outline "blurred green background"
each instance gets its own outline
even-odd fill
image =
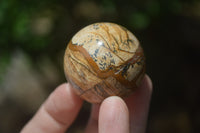
[[[19,132],[22,127],[32,116],[47,96],[53,91],[55,87],[64,82],[66,82],[63,70],[63,59],[64,51],[71,37],[81,28],[92,23],[105,21],[117,23],[124,26],[134,33],[140,41],[144,49],[147,60],[147,72],[152,79],[154,87],[147,128],[147,133],[198,133],[200,130],[200,85],[198,84],[200,80],[199,76],[200,72],[200,0],[106,0],[101,0],[97,1],[87,0],[22,0],[1,0],[0,3],[0,133],[10,133]],[[84,127],[89,116],[90,108],[90,104],[84,102],[84,106],[79,114],[78,118],[70,129],[69,133],[81,132]]]

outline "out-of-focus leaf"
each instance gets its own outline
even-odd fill
[[[5,54],[1,54],[0,57],[0,85],[3,79],[3,75],[4,75],[8,65],[10,61],[10,55],[7,53],[3,53]]]
[[[181,12],[182,8],[182,5],[180,1],[178,0],[173,0],[170,5],[170,9],[173,13],[177,13],[176,14]]]
[[[136,13],[132,13],[130,16],[130,21],[129,21],[131,26],[136,29],[141,30],[147,28],[150,23],[150,19],[146,14],[139,12],[134,12]]]
[[[116,12],[116,7],[115,3],[111,0],[104,0],[102,1],[103,9],[105,10],[102,10],[106,13],[112,13]]]
[[[9,2],[7,2],[4,0],[2,0],[0,3],[0,26],[2,24],[4,19],[6,10],[8,6]]]
[[[30,21],[28,14],[24,12],[23,12],[21,13],[20,13],[16,19],[16,20],[13,31],[14,33],[14,35],[16,39],[21,41],[25,40],[29,32],[29,19]]]
[[[160,3],[157,1],[149,1],[151,2],[147,3],[147,8],[146,6],[147,14],[148,14],[152,16],[158,16],[160,13]]]

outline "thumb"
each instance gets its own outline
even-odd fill
[[[99,133],[112,133],[110,132],[117,133],[129,133],[130,129],[129,124],[129,112],[127,107],[124,101],[120,98],[116,96],[112,96],[104,100],[100,108],[99,117]]]

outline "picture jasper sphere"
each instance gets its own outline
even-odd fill
[[[103,101],[106,97],[113,96],[117,96],[124,97],[130,94],[139,86],[140,82],[144,76],[145,70],[145,59],[142,48],[139,42],[135,36],[131,32],[125,28],[119,25],[112,23],[95,23],[87,26],[74,35],[72,39],[69,43],[65,52],[64,59],[64,67],[65,73],[67,80],[73,87],[78,95],[87,101],[93,103],[99,103]]]

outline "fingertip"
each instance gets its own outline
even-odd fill
[[[117,96],[111,96],[107,98],[102,102],[102,104],[100,110],[103,110],[104,108],[113,109],[117,108],[118,110],[118,108],[123,109],[128,113],[128,109],[126,105],[126,104],[123,99]]]
[[[137,90],[131,95],[127,98],[125,100],[129,109],[130,113],[131,129],[132,132],[145,132],[145,129],[148,115],[149,107],[150,102],[153,89],[153,87],[151,79],[146,73],[145,75],[141,83],[141,84]]]
[[[153,86],[151,78],[146,74],[145,73],[144,77],[141,82],[140,86],[135,91],[132,95],[129,95],[131,96],[126,99],[130,99],[129,98],[134,96],[135,97],[141,97],[141,95],[151,95],[153,90]]]
[[[112,96],[107,98],[102,102],[100,109],[99,118],[99,131],[100,133],[105,132],[114,132],[116,133],[121,132],[119,133],[124,132],[124,133],[129,132],[129,113],[128,108],[126,105],[126,104],[120,97],[116,96]]]
[[[153,84],[151,78],[150,79],[149,75],[145,74],[144,81],[143,81],[147,88],[148,87],[152,92],[153,86]]]
[[[50,96],[49,97],[44,104],[44,107],[48,110],[50,110],[50,112],[55,112],[63,110],[63,111],[66,110],[70,111],[70,109],[73,110],[80,106],[82,104],[82,100],[79,96],[74,93],[72,86],[68,83],[64,83],[60,85],[50,94]]]
[[[58,119],[65,124],[66,122],[67,124],[69,120],[65,119],[67,118],[71,120],[73,119],[70,117],[74,115],[70,115],[67,113],[73,113],[78,112],[82,104],[82,99],[74,93],[72,86],[68,83],[64,83],[56,88],[54,92],[52,92],[52,93],[47,100],[44,105],[44,107],[47,111],[48,112],[54,117]]]
[[[109,116],[114,117],[111,115],[116,115],[118,113],[123,113],[128,115],[129,113],[128,108],[126,104],[123,99],[117,96],[113,96],[106,98],[102,103],[100,109],[101,114],[102,112],[104,113],[105,111],[105,113],[109,111],[110,112],[106,114],[109,114]]]

